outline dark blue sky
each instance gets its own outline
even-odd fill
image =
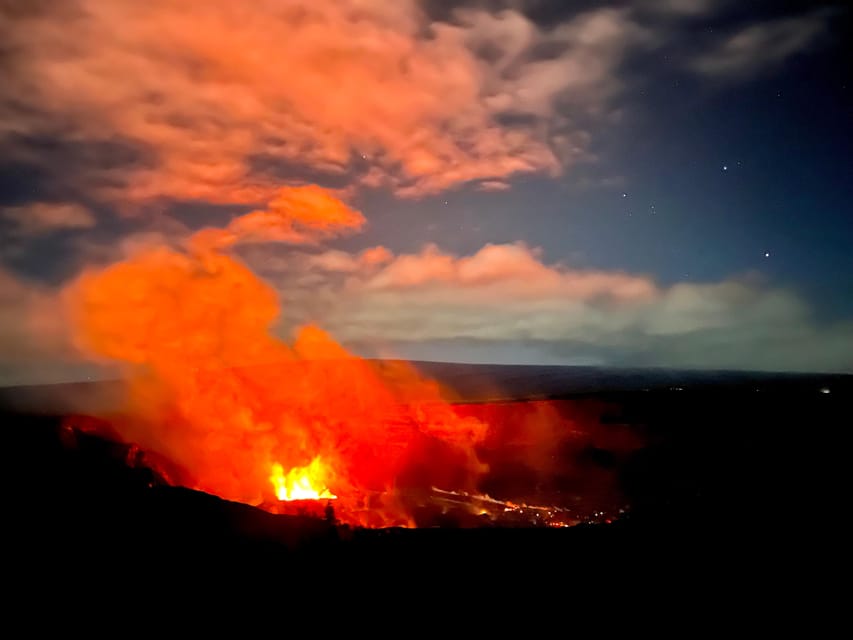
[[[311,18],[254,15],[255,8],[219,23],[225,4],[191,5],[180,15],[158,0],[138,15],[122,0],[109,11],[107,0],[62,0],[54,5],[0,10],[0,298],[5,307],[0,345],[15,345],[3,366],[11,381],[34,362],[50,362],[51,348],[26,350],[20,344],[46,344],[28,328],[28,316],[11,311],[51,299],[85,267],[130,256],[138,244],[178,245],[200,226],[223,226],[239,215],[263,208],[277,186],[314,182],[340,191],[367,223],[359,233],[326,235],[318,243],[253,242],[235,253],[290,300],[294,316],[280,330],[305,319],[324,323],[351,348],[371,353],[378,343],[404,356],[499,361],[853,370],[853,16],[843,2],[734,2],[733,0],[637,0],[636,2],[402,2],[396,10],[375,4],[349,14],[348,4],[319,3],[305,10],[326,16],[308,33]],[[357,266],[359,252],[376,246],[386,247],[390,257],[380,271]],[[430,275],[437,262],[423,251],[433,243],[448,269],[412,282],[408,269]],[[520,282],[554,282],[537,299],[528,299]],[[211,25],[210,47],[186,25]],[[640,302],[619,287],[652,287]],[[277,37],[279,27],[300,42],[287,49]],[[485,279],[472,280],[465,275],[469,258]],[[316,267],[347,255],[348,267]],[[295,271],[315,268],[313,285]],[[405,311],[419,308],[417,331]],[[243,195],[248,184],[260,194],[256,199]],[[494,254],[478,253],[488,245],[500,245]],[[591,273],[598,285],[577,284]]]
[[[783,64],[742,82],[715,82],[686,73],[682,65],[686,44],[649,54],[637,66],[633,86],[618,100],[625,113],[620,123],[594,131],[592,145],[601,156],[593,166],[582,166],[558,180],[540,176],[515,179],[511,192],[490,194],[467,191],[439,195],[417,203],[398,202],[382,193],[364,197],[364,210],[374,211],[368,232],[352,240],[353,246],[374,242],[415,250],[428,238],[458,252],[473,252],[485,242],[510,242],[519,238],[544,249],[548,257],[593,267],[651,273],[665,282],[718,280],[734,274],[758,271],[774,282],[795,286],[827,317],[841,318],[853,316],[853,89],[851,85],[850,12],[838,11],[829,22],[824,43],[792,57]],[[779,18],[820,3],[772,3],[765,3],[748,14],[736,11],[731,22],[722,17],[708,21],[722,33],[740,24]],[[600,185],[584,186],[585,178]]]

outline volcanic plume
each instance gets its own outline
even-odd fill
[[[460,416],[442,397],[442,390],[405,363],[378,364],[353,356],[317,326],[302,326],[289,344],[270,332],[279,315],[279,301],[273,289],[222,248],[261,234],[305,237],[364,220],[332,194],[317,187],[286,188],[272,211],[250,213],[234,221],[225,229],[207,229],[192,236],[182,249],[151,247],[103,269],[88,269],[64,292],[79,348],[92,357],[122,364],[128,391],[125,410],[108,418],[123,438],[172,462],[180,483],[229,499],[254,504],[277,504],[275,500],[335,499],[339,518],[359,524],[408,524],[408,515],[396,498],[399,479],[453,489],[472,489],[483,467],[473,448],[486,436],[486,426],[476,418]]]

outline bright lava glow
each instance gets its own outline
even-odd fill
[[[316,500],[337,499],[335,495],[330,492],[326,486],[326,479],[329,473],[319,456],[313,459],[307,466],[293,468],[285,474],[282,465],[275,462],[272,466],[272,472],[270,479],[274,487],[277,498],[282,501],[307,500]]]

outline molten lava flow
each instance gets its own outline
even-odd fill
[[[282,466],[277,463],[273,463],[271,479],[277,498],[282,501],[337,499],[326,487],[326,482],[329,472],[318,455],[307,466],[294,468],[285,474]]]
[[[444,400],[437,384],[423,378],[405,362],[380,365],[353,356],[315,325],[303,327],[290,345],[270,334],[280,310],[275,292],[235,258],[192,240],[183,252],[165,247],[146,250],[105,269],[85,271],[65,292],[79,347],[95,358],[123,364],[129,397],[124,412],[107,418],[123,438],[174,463],[179,483],[233,500],[262,506],[283,495],[292,499],[337,496],[336,512],[341,520],[357,524],[404,524],[412,520],[395,496],[402,484],[471,490],[483,467],[473,449],[487,433],[484,422],[460,415]]]

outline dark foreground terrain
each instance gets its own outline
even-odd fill
[[[617,520],[564,528],[511,528],[507,527],[353,530],[319,518],[276,515],[183,488],[166,486],[129,446],[61,428],[61,419],[46,403],[39,412],[36,390],[5,390],[3,421],[5,573],[38,590],[46,584],[71,583],[94,576],[111,584],[161,584],[206,572],[311,577],[331,589],[350,589],[366,576],[400,586],[431,576],[461,588],[495,587],[494,578],[506,588],[593,578],[611,583],[629,578],[650,583],[666,575],[671,586],[727,580],[730,589],[839,571],[840,522],[846,519],[848,454],[842,443],[852,421],[853,380],[845,376],[690,381],[679,383],[668,375],[665,384],[636,381],[622,389],[573,391],[569,383],[561,398],[551,378],[548,397],[584,413],[597,406],[598,429],[614,424],[627,425],[642,443],[626,457],[609,456],[606,446],[595,451],[594,462],[615,474],[628,511]]]

